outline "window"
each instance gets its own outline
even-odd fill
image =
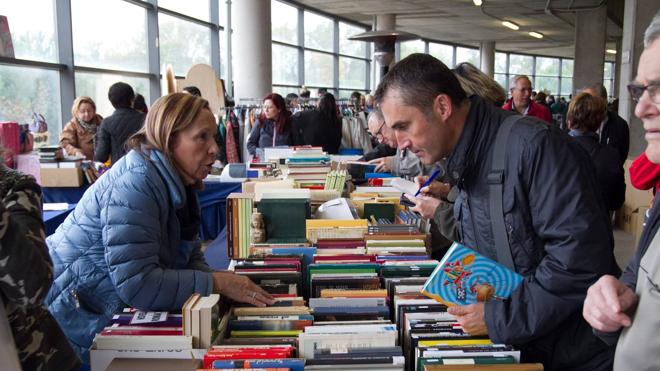
[[[0,10],[0,14],[7,16],[9,27],[11,33],[14,50],[15,58],[20,59],[25,59],[42,61],[47,62],[57,62],[57,53],[55,33],[55,29],[54,0],[47,1],[39,0],[23,0],[21,1],[2,1],[2,10]]]
[[[146,72],[148,68],[146,29],[146,13],[145,9],[121,0],[71,0],[74,58],[76,65],[128,71]],[[161,39],[165,39],[163,32],[161,32]],[[121,18],[121,25],[116,21]]]
[[[305,85],[309,86],[332,87],[333,85],[333,56],[328,54],[309,51],[305,51],[304,61],[305,77]]]
[[[530,56],[526,56],[514,54],[510,54],[509,70],[509,74],[513,76],[521,74],[532,76],[533,74],[534,57]]]
[[[339,83],[342,88],[350,88],[363,89],[365,85],[366,67],[368,62],[362,60],[344,57],[339,57]]]
[[[57,143],[61,127],[61,109],[59,75],[57,71],[35,68],[0,65],[0,121],[12,121],[22,123],[32,122],[32,112],[43,114],[48,124],[49,137],[50,143]],[[70,107],[73,102],[63,102],[65,106]]]
[[[460,47],[456,47],[456,64],[464,62],[468,62],[478,68],[480,67],[480,54],[479,50]]]
[[[559,67],[560,63],[558,58],[536,57],[536,74],[533,82],[535,91],[543,91],[548,94],[558,95],[559,91]]]
[[[603,80],[603,84],[607,91],[609,97],[613,97],[614,89],[614,63],[610,62],[605,62],[604,65],[604,71],[603,76],[604,76]]]
[[[504,74],[496,73],[494,75],[495,82],[496,81],[508,92],[509,89],[508,88],[509,80],[508,75]]]
[[[220,63],[221,69],[220,74],[221,78],[226,79],[227,77],[227,57],[228,55],[226,49],[226,32],[223,30],[219,30],[219,39],[220,59]],[[224,85],[227,86],[227,84]]]
[[[573,75],[573,60],[569,59],[562,59],[562,74],[561,72],[562,77],[572,77]]]
[[[425,53],[425,42],[421,40],[413,40],[411,41],[407,41],[399,43],[400,51],[400,59],[403,59],[409,55],[415,53]]]
[[[495,57],[495,73],[502,73],[506,74],[507,72],[507,54],[505,53],[496,52]]]
[[[146,102],[150,102],[149,89],[149,81],[145,78],[131,77],[114,74],[91,73],[83,72],[75,72],[76,83],[75,87],[78,96],[83,95],[91,97],[95,101],[97,108],[97,113],[105,117],[113,113],[114,109],[107,97],[110,86],[117,82],[124,82],[130,85],[136,94],[140,94],[144,96]]]
[[[298,72],[298,48],[284,46],[276,44],[272,44],[272,74],[273,84],[298,85],[299,81]]]
[[[561,90],[560,94],[561,96],[565,96],[567,97],[572,94],[572,77],[566,78],[562,77],[561,80]]]
[[[334,48],[333,45],[334,25],[332,20],[328,18],[309,12],[305,11],[304,16],[304,45],[306,48],[310,48],[332,52]]]
[[[449,45],[434,43],[429,43],[429,54],[433,56],[441,61],[446,65],[450,67],[454,65],[453,56],[453,46]]]
[[[176,12],[205,21],[209,21],[209,0],[188,0],[184,1],[176,0],[158,0],[158,6]],[[220,1],[219,5],[221,8],[224,2]]]
[[[298,43],[298,10],[294,7],[273,0],[271,3],[271,24],[272,40],[297,45]]]
[[[176,75],[184,76],[193,65],[200,63],[211,64],[210,57],[210,34],[208,28],[200,25],[161,13],[158,15],[160,47],[160,60],[161,64],[172,64],[174,71]]]
[[[341,22],[339,22],[339,53],[364,58],[366,55],[366,42],[360,41],[353,41],[347,39],[350,37],[362,33],[364,29],[357,27]]]

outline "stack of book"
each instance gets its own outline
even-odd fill
[[[317,164],[311,165],[301,164],[293,162],[288,165],[287,169],[283,171],[285,179],[292,179],[299,182],[310,183],[310,185],[305,188],[316,189],[323,189],[323,184],[325,183],[326,175],[332,170],[329,164]],[[316,181],[318,182],[308,182],[312,180]]]
[[[315,243],[320,239],[363,239],[368,227],[368,220],[360,219],[341,220],[335,219],[308,219],[306,222],[306,237],[311,243]]]
[[[39,161],[42,168],[59,168],[58,162],[63,158],[62,149],[59,145],[45,145],[40,147],[38,151],[39,157]]]
[[[378,255],[399,254],[409,255],[413,254],[422,256],[426,254],[425,240],[423,239],[422,235],[417,238],[393,239],[374,238],[375,236],[365,236],[366,250],[368,254]]]
[[[258,285],[271,294],[283,298],[297,297],[302,296],[302,256],[298,255],[265,255],[263,256],[255,256],[248,258],[232,261],[229,268],[237,274],[244,275],[248,277]]]
[[[204,356],[204,369],[231,369],[276,370],[303,371],[305,368],[305,360],[300,358],[293,358],[295,354],[295,347],[290,344],[268,344],[264,345],[256,344],[228,344],[224,345],[216,345],[210,348]]]
[[[356,256],[363,256],[366,252],[365,242],[364,242],[363,238],[341,239],[325,238],[316,240],[317,254],[319,256],[328,256],[328,257],[349,255]]]
[[[337,191],[341,193],[344,189],[347,177],[347,170],[333,170],[328,172],[325,179],[325,183],[324,190],[333,190]]]
[[[325,164],[329,164],[331,160],[327,153],[320,147],[295,147],[292,153],[286,160],[287,165],[295,164],[300,166],[305,165],[311,166]]]
[[[249,193],[231,193],[227,198],[226,202],[227,226],[227,251],[229,257],[247,257],[249,253],[249,249],[251,238],[251,220],[253,209],[253,201],[254,195]]]
[[[208,296],[202,296],[199,294],[195,293],[185,302],[182,309],[183,323],[183,334],[192,337],[193,347],[197,349],[205,349],[210,347],[216,339],[220,333],[220,329],[226,328],[226,324],[221,324],[221,317],[220,298],[218,294],[212,294]]]
[[[265,309],[263,315],[253,315],[235,316],[229,321],[228,328],[229,337],[234,338],[238,337],[247,338],[280,337],[295,337],[304,330],[305,327],[313,325],[313,317],[309,312],[302,297],[286,297],[284,298],[277,298],[275,304]],[[234,307],[235,311],[245,306]],[[265,314],[269,312],[277,312],[277,314]]]

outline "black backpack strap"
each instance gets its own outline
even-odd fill
[[[499,126],[493,145],[491,160],[491,169],[488,175],[489,195],[489,208],[491,221],[491,225],[497,254],[497,261],[513,271],[515,271],[515,267],[512,256],[505,224],[504,220],[503,203],[503,189],[505,170],[506,151],[508,138],[513,125],[523,116],[517,115],[513,115],[506,118]]]

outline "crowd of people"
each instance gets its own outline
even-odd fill
[[[454,240],[473,247],[486,256],[507,264],[525,278],[510,298],[448,308],[471,335],[488,335],[493,342],[512,344],[522,350],[522,361],[542,363],[547,370],[648,370],[660,367],[654,354],[660,347],[657,336],[660,281],[660,201],[654,200],[638,249],[623,273],[615,261],[611,213],[623,205],[625,194],[623,166],[629,151],[628,123],[607,108],[607,93],[601,83],[583,88],[568,103],[540,93],[532,98],[532,79],[520,74],[511,80],[511,97],[491,78],[465,62],[451,69],[430,55],[413,54],[398,62],[382,79],[373,97],[354,93],[350,104],[369,114],[367,129],[377,146],[363,157],[382,171],[416,179],[421,186],[440,167],[444,175],[422,188],[419,196],[408,195],[412,210],[433,221],[431,257],[440,258]],[[79,96],[72,105],[72,119],[63,129],[59,142],[68,155],[112,164],[110,170],[89,187],[76,207],[54,234],[45,239],[41,211],[41,190],[33,178],[0,165],[0,292],[2,316],[12,330],[16,357],[23,369],[74,370],[89,362],[89,349],[94,335],[103,328],[112,315],[126,306],[147,310],[178,310],[192,293],[218,293],[236,301],[259,306],[273,305],[275,299],[244,276],[211,269],[205,262],[198,237],[200,213],[196,192],[219,156],[217,119],[196,87],[158,98],[149,108],[127,83],[119,82],[109,87],[108,98],[116,110],[106,119],[97,114],[93,98]],[[247,142],[250,153],[255,156],[269,146],[305,144],[320,146],[331,154],[340,151],[341,120],[334,95],[320,89],[315,110],[298,110],[310,94],[306,88],[297,95],[268,94]],[[647,29],[635,80],[627,87],[646,131],[647,148],[630,170],[634,185],[657,189],[660,183],[660,12]],[[552,122],[556,113],[565,117],[565,128]]]

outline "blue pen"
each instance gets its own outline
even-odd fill
[[[443,169],[440,167],[434,171],[431,175],[422,185],[419,189],[414,196],[416,197],[420,195],[421,189],[429,185],[442,173],[443,173]]]

